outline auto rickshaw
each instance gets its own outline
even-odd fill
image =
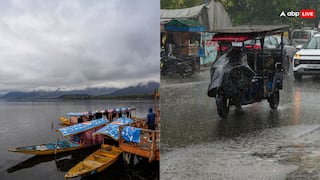
[[[221,118],[227,118],[229,111],[229,107],[233,105],[241,109],[241,106],[261,101],[265,99],[269,102],[270,107],[273,111],[278,108],[280,98],[279,92],[282,88],[283,74],[283,66],[284,62],[283,53],[283,43],[280,43],[280,47],[275,49],[270,49],[264,48],[264,40],[265,36],[269,36],[275,34],[281,34],[281,40],[283,40],[283,33],[289,28],[286,26],[272,26],[240,26],[227,29],[217,30],[211,40],[218,42],[220,51],[224,50],[226,52],[218,52],[220,55],[211,67],[211,81],[209,85],[207,95],[215,98],[218,113]],[[260,44],[260,47],[256,48],[257,40]]]

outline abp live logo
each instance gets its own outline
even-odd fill
[[[304,10],[300,10],[300,18],[308,19],[315,18],[315,10],[313,9],[308,9],[310,10],[306,9],[302,9]]]
[[[309,18],[307,19],[315,18],[316,14],[314,9],[303,9],[299,11],[292,11],[292,10],[287,12],[283,11],[281,12],[279,16],[282,17],[295,17],[295,18],[299,17],[304,19]]]

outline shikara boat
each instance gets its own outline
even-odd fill
[[[137,109],[135,108],[122,107],[120,108],[108,109],[104,111],[104,113],[110,121],[111,120],[112,120],[116,118],[124,117],[131,118],[131,113]]]
[[[29,154],[44,155],[50,155],[68,151],[76,150],[77,149],[89,147],[95,145],[101,144],[101,142],[102,142],[100,138],[95,138],[93,139],[92,133],[96,131],[98,129],[107,124],[109,121],[103,118],[99,119],[85,122],[62,128],[59,129],[63,136],[73,136],[73,140],[65,141],[59,141],[45,144],[28,146],[18,147],[8,149],[8,151],[12,152],[16,152]],[[80,136],[76,136],[82,133],[82,137],[81,139]]]
[[[37,145],[26,146],[13,148],[8,149],[8,151],[13,152],[23,153],[27,154],[44,155],[50,155],[59,153],[64,152],[70,151],[82,148],[81,144],[78,144],[71,141],[59,141],[56,143],[52,143]]]
[[[84,119],[99,119],[103,117],[104,116],[108,119],[110,120],[124,116],[129,117],[131,117],[131,112],[135,110],[136,110],[136,108],[130,107],[123,107],[119,108],[109,109],[92,112],[91,111],[85,112],[68,112],[66,115],[67,117],[60,116],[59,119],[63,125],[69,126],[75,124],[79,123],[79,118],[82,123],[83,118]]]
[[[103,171],[104,170],[116,161],[120,156],[122,152],[119,148],[105,144],[102,144],[100,149],[96,151],[87,157],[82,161],[76,165],[67,172],[64,177],[67,178],[71,178],[79,176],[83,176],[98,173]]]
[[[60,116],[59,119],[63,125],[70,126],[71,125],[70,118],[65,118],[67,117]]]
[[[94,114],[90,112],[68,112],[66,115],[67,117],[60,116],[58,119],[60,120],[62,124],[68,126],[79,123],[78,121],[79,117],[81,119],[82,117],[86,117],[90,115],[93,116]]]

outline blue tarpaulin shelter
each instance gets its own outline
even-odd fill
[[[105,125],[106,124],[109,122],[107,119],[101,118],[102,119],[98,119],[81,123],[65,127],[58,129],[60,131],[63,136],[68,136],[78,134],[94,128]]]
[[[196,20],[186,19],[178,19],[180,20],[175,19],[170,21],[163,26],[165,26],[165,30],[168,31],[185,32],[201,32],[205,31],[205,27],[197,21]]]
[[[135,122],[131,119],[129,118],[125,118],[123,117],[115,120],[109,124],[104,127],[100,129],[94,133],[92,134],[95,135],[102,134],[110,137],[117,141],[119,138],[119,126],[129,124]]]

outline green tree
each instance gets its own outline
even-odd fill
[[[320,0],[271,0],[267,1],[263,0],[219,0],[225,7],[232,21],[233,25],[252,24],[286,24],[292,27],[310,26],[313,27],[317,26],[320,19]],[[178,9],[196,6],[204,3],[204,0],[161,0],[161,9]],[[316,18],[312,19],[291,18],[289,17],[285,18],[279,17],[280,13],[283,11],[287,12],[292,10],[293,11],[299,11],[302,9],[315,9],[316,13]]]
[[[178,9],[187,8],[199,5],[204,4],[203,0],[161,0],[160,3],[160,8],[163,9]]]
[[[267,1],[261,0],[219,0],[226,8],[232,20],[233,25],[248,24],[286,24],[292,27],[308,26],[315,27],[319,21],[320,11],[319,3],[320,5],[320,0],[292,0],[288,1],[278,0],[271,0]],[[315,19],[288,18],[280,18],[279,16],[282,11],[288,12],[289,11],[299,11],[302,9],[314,9],[317,13]]]

